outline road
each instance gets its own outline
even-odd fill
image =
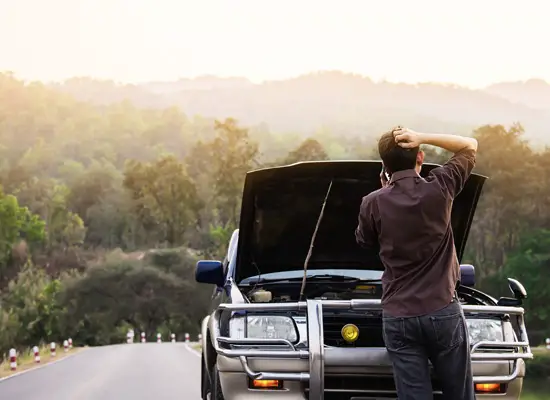
[[[84,350],[52,365],[47,365],[0,382],[0,399],[5,400],[157,400],[200,400],[200,356],[183,343],[136,343],[92,348]]]

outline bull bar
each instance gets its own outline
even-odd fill
[[[218,354],[226,357],[239,359],[245,372],[251,379],[300,381],[309,383],[310,398],[324,399],[324,365],[336,365],[343,360],[341,351],[352,351],[356,356],[350,362],[360,364],[356,361],[362,358],[361,354],[368,354],[370,348],[358,348],[346,349],[324,346],[323,323],[323,309],[333,310],[374,311],[381,310],[381,300],[307,300],[302,302],[271,303],[220,304],[212,316],[211,332],[214,349]],[[282,312],[305,312],[307,327],[307,348],[299,349],[288,340],[280,339],[259,339],[251,338],[239,339],[221,336],[220,323],[220,316],[223,311],[263,312],[267,311]],[[480,341],[471,346],[471,362],[508,361],[514,363],[513,370],[509,375],[497,376],[474,376],[474,382],[508,383],[516,379],[520,371],[519,359],[533,359],[524,321],[524,311],[523,307],[484,306],[462,305],[464,314],[492,314],[516,316],[519,335],[518,342],[504,342]],[[285,372],[256,372],[251,369],[248,362],[249,358],[309,359],[309,372]],[[511,352],[495,352],[485,353],[480,350],[495,346],[499,348],[511,349]],[[283,350],[243,348],[245,346],[282,346]],[[222,345],[237,346],[241,348],[226,348]],[[339,353],[332,350],[340,350]]]

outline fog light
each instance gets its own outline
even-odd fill
[[[282,389],[283,387],[283,381],[275,380],[252,380],[251,384],[252,388],[257,389]]]
[[[359,334],[359,330],[358,327],[353,324],[347,324],[342,328],[341,333],[342,337],[346,342],[350,343],[355,342],[358,338]]]
[[[476,383],[475,386],[475,391],[479,393],[504,393],[505,391],[505,385],[497,383]]]

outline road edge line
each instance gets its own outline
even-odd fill
[[[196,356],[199,357],[203,356],[202,355],[198,350],[194,349],[190,346],[187,344],[185,344],[185,348],[190,352]]]
[[[0,378],[0,383],[9,379],[12,378],[22,375],[26,373],[38,370],[65,360],[70,358],[88,349],[88,346],[77,352],[66,356],[62,358],[31,368],[17,372],[8,376]]]

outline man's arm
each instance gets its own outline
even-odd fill
[[[358,225],[355,232],[356,240],[358,244],[362,247],[367,248],[374,248],[378,247],[378,236],[372,220],[372,217],[369,208],[369,200],[366,196],[362,201],[358,218]]]
[[[413,148],[423,144],[436,146],[448,151],[454,153],[453,157],[444,165],[431,171],[431,174],[436,177],[452,198],[456,197],[463,188],[475,165],[475,158],[478,146],[478,141],[474,138],[448,134],[426,133],[418,133],[411,130],[402,129],[395,131],[395,137],[400,146],[406,148]]]

